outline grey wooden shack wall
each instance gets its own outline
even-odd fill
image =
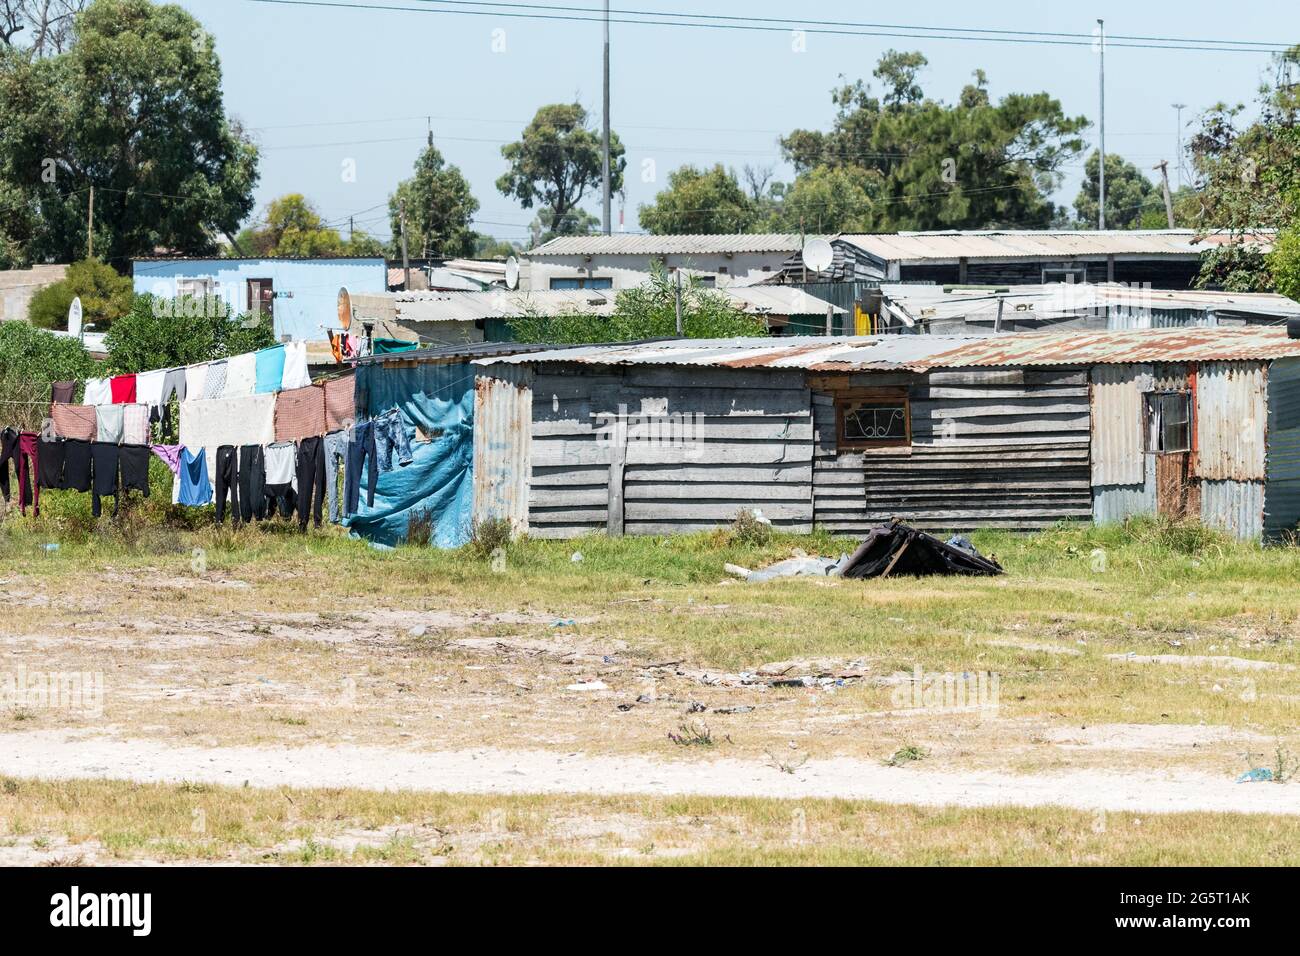
[[[809,532],[813,522],[812,479],[813,428],[808,389],[801,371],[749,370],[656,366],[609,367],[547,364],[538,368],[533,383],[533,417],[528,502],[528,531],[537,538],[565,538],[597,531],[633,534],[668,534],[709,529],[732,522],[740,510],[758,509],[780,529]],[[701,413],[697,434],[685,442],[646,441],[646,429],[634,421],[638,416],[676,415]],[[610,440],[610,422],[630,423],[624,441]]]
[[[1089,468],[1089,389],[1084,369],[984,369],[938,370],[915,376],[866,372],[843,377],[842,388],[908,386],[913,444],[903,447],[854,452],[837,451],[833,389],[816,390],[812,396],[816,433],[814,472],[814,523],[836,533],[857,534],[897,516],[922,529],[969,530],[978,528],[1037,529],[1068,519],[1088,519],[1091,515]]]

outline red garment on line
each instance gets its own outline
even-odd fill
[[[134,403],[136,399],[136,374],[130,374],[111,377],[110,383],[112,404],[126,403]]]

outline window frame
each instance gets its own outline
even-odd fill
[[[912,447],[912,434],[909,390],[905,387],[893,388],[857,388],[838,390],[833,393],[836,421],[836,451],[866,451],[881,448]],[[846,413],[851,407],[863,405],[899,406],[903,410],[904,436],[878,439],[847,437],[845,433]]]
[[[1169,389],[1161,389],[1144,392],[1143,427],[1145,451],[1151,454],[1175,454],[1190,453],[1193,449],[1195,431],[1194,427],[1195,405],[1191,390]],[[1164,420],[1164,401],[1171,398],[1180,398],[1186,414],[1184,425],[1186,432],[1186,446],[1179,448],[1165,448],[1166,428]],[[1160,425],[1157,431],[1154,418],[1158,406],[1160,413]],[[1152,441],[1158,437],[1158,442]]]

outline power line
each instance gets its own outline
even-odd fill
[[[610,17],[610,23],[756,32],[787,33],[796,28],[806,34],[913,39],[939,39],[993,42],[1007,44],[1091,47],[1095,41],[1091,36],[1076,35],[1076,39],[1053,39],[1046,35],[996,35],[986,31],[978,35],[968,28],[948,27],[904,27],[899,30],[944,31],[948,32],[893,32],[804,25],[802,21],[796,27],[768,25],[745,18],[743,22],[711,22],[681,19],[650,19],[651,16],[686,17],[691,15],[657,12],[632,17]],[[249,2],[293,6],[395,12],[404,12],[569,22],[605,23],[603,16],[580,16],[573,13],[542,13],[537,10],[559,10],[565,8],[513,3],[481,4],[495,9],[439,9],[429,6],[417,7],[370,3],[346,3],[335,0],[249,0]],[[1141,49],[1216,52],[1283,53],[1289,48],[1275,45],[1231,46],[1221,45],[1226,41],[1204,40],[1182,41],[1178,38],[1160,37],[1148,42],[1114,41],[1109,46]],[[426,3],[451,3],[457,0],[422,0]],[[571,8],[595,13],[594,8]],[[1227,41],[1235,43],[1256,43],[1256,41]]]

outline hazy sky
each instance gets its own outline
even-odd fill
[[[341,9],[364,0],[335,0],[337,7],[297,6],[251,0],[180,0],[214,34],[222,63],[227,108],[251,129],[262,150],[258,216],[269,199],[292,190],[306,194],[328,220],[388,236],[387,197],[425,143],[428,116],[443,156],[463,170],[481,204],[475,229],[504,238],[523,239],[534,214],[498,193],[493,183],[506,167],[499,153],[543,104],[579,100],[600,123],[601,24],[507,17],[508,6],[482,16],[447,13],[457,6],[409,0],[372,0],[415,10]],[[626,231],[640,232],[635,210],[666,185],[668,173],[681,164],[776,165],[778,178],[791,178],[781,161],[777,137],[793,128],[828,128],[835,113],[828,94],[840,76],[867,78],[884,49],[921,50],[931,62],[920,78],[928,95],[952,101],[977,67],[985,70],[994,99],[1009,92],[1046,91],[1060,99],[1067,114],[1097,118],[1097,57],[1090,47],[927,38],[808,35],[800,53],[788,29],[763,32],[614,23],[612,27],[612,125],[627,146],[626,200],[615,199],[615,230],[624,205]],[[1101,15],[1109,34],[1288,43],[1300,39],[1300,5],[1189,0],[1176,3],[1095,2],[1084,7],[1038,2],[974,3],[941,1],[889,6],[810,0],[795,5],[764,0],[688,4],[682,0],[613,0],[614,9],[783,18],[794,9],[811,20],[869,21],[917,26],[1090,33]],[[1175,101],[1186,103],[1184,122],[1219,100],[1251,102],[1270,61],[1266,53],[1109,48],[1107,52],[1107,146],[1145,168],[1176,153]],[[1078,188],[1082,162],[1073,167],[1057,201],[1071,201]],[[533,0],[537,4],[596,9],[598,0]],[[344,181],[346,161],[355,162],[355,182]],[[598,215],[598,194],[583,204]]]

